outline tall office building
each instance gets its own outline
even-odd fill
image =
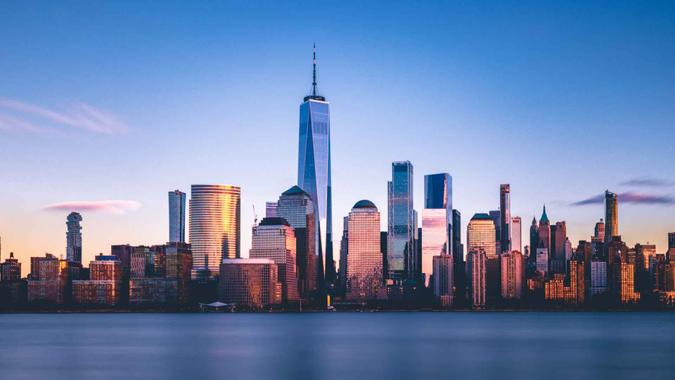
[[[262,259],[224,259],[220,266],[219,295],[219,300],[226,303],[233,303],[242,306],[258,309],[282,303],[282,285],[279,281],[278,276],[278,268],[274,261],[270,259]]]
[[[501,210],[491,210],[488,214],[492,219],[494,223],[495,227],[495,249],[498,254],[502,252],[501,245],[501,235],[502,237],[501,226],[502,222],[501,217]]]
[[[81,304],[102,304],[112,306],[119,304],[122,299],[123,285],[123,276],[121,263],[116,256],[109,255],[105,256],[101,254],[88,264],[90,273],[89,280],[76,280],[72,281],[73,296],[73,302]]]
[[[605,193],[605,225],[604,227],[605,231],[604,242],[606,243],[611,241],[613,236],[619,236],[618,227],[618,195],[607,190]]]
[[[454,279],[453,256],[445,254],[443,255],[438,255],[433,257],[433,287],[434,295],[439,299],[441,306],[449,306],[453,304],[454,300]]]
[[[510,184],[500,184],[500,218],[501,234],[500,238],[501,246],[501,250],[499,253],[512,251],[512,231],[511,224],[512,222],[510,210]]]
[[[497,253],[496,251],[495,228],[493,218],[484,213],[476,213],[470,221],[467,227],[467,252],[477,251],[480,250],[484,251],[488,258],[495,257]]]
[[[595,224],[594,233],[594,234],[593,238],[601,242],[604,242],[605,234],[605,224],[603,219],[599,219],[601,220]]]
[[[522,220],[520,216],[515,216],[511,218],[511,250],[514,250],[523,253],[522,240]]]
[[[536,250],[541,248],[546,249],[549,260],[551,257],[551,250],[552,252],[551,243],[551,227],[550,222],[546,213],[546,209],[544,205],[541,218],[540,218],[538,227],[537,232],[537,244],[533,250],[534,253]]]
[[[313,292],[317,290],[317,285],[323,285],[323,266],[318,256],[319,250],[319,240],[316,221],[316,210],[310,195],[298,186],[294,186],[282,193],[275,205],[275,215],[285,219],[293,227],[296,238],[296,261],[298,273],[298,291],[303,299],[309,299]]]
[[[675,249],[675,232],[672,232],[668,233],[668,248],[671,249]]]
[[[452,256],[453,240],[453,232],[452,185],[452,177],[446,173],[441,174],[425,175],[425,207],[422,214],[422,263],[421,267],[424,278],[424,285],[429,288],[431,276],[433,272],[433,256],[446,255]]]
[[[461,215],[460,211],[454,209],[452,210],[453,218],[452,216],[453,242],[452,252],[453,256],[453,262],[455,266],[462,265],[461,270],[464,271],[463,263],[464,259],[463,252],[463,247],[461,241]]]
[[[388,243],[387,252],[388,278],[395,280],[411,279],[415,281],[416,269],[416,255],[415,238],[417,227],[415,221],[415,213],[413,207],[413,165],[408,161],[392,162],[392,180],[388,182]]]
[[[317,94],[316,71],[316,54],[314,50],[313,59],[313,73],[312,94],[305,97],[300,107],[299,128],[298,181],[298,186],[310,195],[314,203],[319,243],[317,254],[326,282],[331,285],[334,281],[335,269],[333,258],[332,223],[331,163],[330,132],[330,115],[329,104],[323,96]]]
[[[240,258],[240,233],[241,221],[240,188],[236,186],[224,185],[191,185],[191,198],[189,202],[189,227],[193,261],[192,278],[214,277],[218,275],[221,261],[225,258]]]
[[[169,211],[169,242],[184,243],[185,241],[185,228],[186,206],[186,194],[178,190],[175,190],[168,193]]]
[[[298,291],[298,281],[296,261],[296,239],[294,231],[290,224],[284,218],[279,217],[265,218],[258,225],[253,227],[252,236],[252,247],[249,252],[250,259],[271,259],[277,264],[278,268],[279,279],[282,284],[282,298],[284,302],[294,302],[300,299]]]
[[[347,300],[363,301],[376,299],[383,282],[382,263],[382,254],[380,248],[380,214],[376,207],[371,201],[361,200],[354,205],[347,219],[348,228],[347,248],[348,254],[344,270],[346,279],[346,296]]]
[[[485,306],[486,302],[487,274],[487,257],[484,250],[480,248],[477,248],[473,250],[469,249],[467,256],[466,268],[469,294],[469,300],[474,308],[480,308]]]
[[[501,270],[501,296],[505,299],[518,299],[522,298],[523,282],[524,277],[523,268],[523,257],[521,252],[513,250],[515,251],[503,253],[500,258]]]
[[[76,212],[71,212],[67,217],[67,231],[66,236],[67,240],[66,255],[68,261],[72,262],[81,263],[82,257],[82,238],[80,222],[83,220],[81,215]]]

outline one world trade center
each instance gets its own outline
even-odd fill
[[[313,51],[313,73],[312,94],[305,97],[300,107],[299,124],[298,186],[308,193],[314,202],[318,225],[316,242],[317,266],[317,284],[324,284],[328,287],[334,283],[335,269],[333,258],[332,225],[331,167],[330,140],[330,117],[329,104],[324,97],[317,94],[316,71],[316,52]]]

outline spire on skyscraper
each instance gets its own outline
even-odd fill
[[[316,69],[316,44],[313,44],[313,72],[312,89],[312,93],[304,98],[304,101],[310,100],[310,99],[314,100],[325,101],[325,97],[321,96],[317,94],[317,90]]]
[[[542,215],[540,219],[540,223],[549,223],[549,220],[546,213],[546,208],[544,204],[543,209],[543,211]]]

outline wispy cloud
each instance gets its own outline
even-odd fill
[[[66,128],[71,128],[96,133],[111,135],[126,132],[128,128],[119,118],[107,111],[99,109],[82,102],[71,104],[67,109],[55,110],[36,105],[5,98],[0,98],[0,131],[22,131],[36,133],[54,132]]]
[[[618,194],[618,199],[620,203],[640,204],[651,205],[668,205],[675,204],[675,198],[669,195],[640,193],[634,192],[626,192]],[[595,196],[571,203],[572,206],[580,206],[604,203],[604,194]]]
[[[83,211],[100,212],[112,214],[126,214],[126,213],[138,210],[141,206],[141,202],[126,200],[104,200],[100,201],[75,201],[55,203],[43,206],[42,210],[63,212],[78,211]]]
[[[635,178],[621,183],[619,184],[623,186],[646,187],[666,187],[675,186],[675,181],[656,178],[644,177],[639,177],[641,178]]]

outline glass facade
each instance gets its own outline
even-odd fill
[[[618,195],[609,191],[605,191],[605,224],[604,229],[605,235],[604,242],[610,242],[614,236],[619,236],[618,227]]]
[[[373,203],[365,199],[356,203],[349,214],[347,222],[349,234],[347,241],[347,266],[345,270],[346,284],[346,297],[350,300],[371,300],[376,298],[383,283],[382,264],[382,254],[380,248],[380,214]]]
[[[492,218],[488,214],[480,213],[474,215],[470,221],[467,228],[467,252],[478,251],[484,251],[488,258],[496,256],[495,225]]]
[[[500,187],[500,224],[501,228],[500,245],[501,252],[509,252],[512,248],[512,237],[510,205],[510,184],[502,184]]]
[[[168,192],[169,210],[169,242],[185,243],[185,224],[186,194],[178,190]]]
[[[67,241],[66,256],[68,261],[72,262],[81,263],[82,255],[82,238],[80,222],[83,220],[81,215],[77,212],[73,212],[68,215],[66,224],[67,226]]]
[[[452,178],[448,173],[425,175],[425,207],[422,214],[422,259],[421,268],[424,275],[424,283],[426,287],[430,287],[430,281],[433,270],[433,257],[440,255],[453,255],[453,232],[452,185]]]
[[[388,242],[387,252],[388,278],[396,280],[408,279],[415,280],[416,274],[416,254],[415,239],[416,227],[413,205],[413,165],[408,161],[392,163],[392,181],[388,182]]]
[[[317,228],[318,248],[316,252],[319,269],[319,278],[323,278],[324,274],[327,282],[332,283],[335,275],[335,268],[333,258],[332,223],[331,169],[330,148],[330,116],[329,103],[319,96],[307,96],[300,107],[298,171],[298,186],[310,195],[314,203]]]
[[[204,274],[211,276],[218,276],[220,264],[224,258],[234,259],[240,257],[240,188],[236,186],[224,185],[192,185],[189,214],[190,224],[189,228],[193,259],[192,278],[194,279]]]

